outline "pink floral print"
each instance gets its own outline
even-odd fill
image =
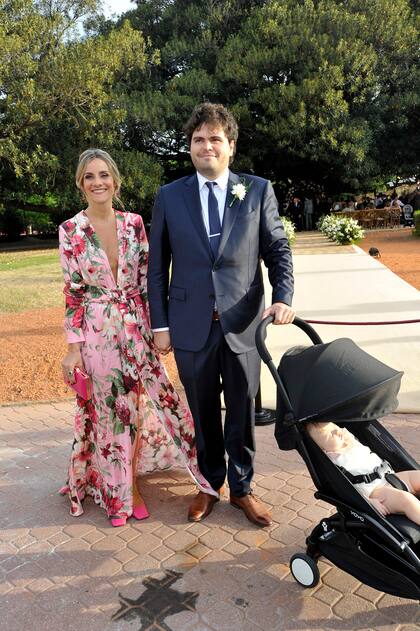
[[[118,275],[116,284],[108,259],[84,210],[59,227],[60,256],[65,284],[65,329],[68,342],[82,342],[81,353],[85,369],[92,379],[93,395],[89,402],[77,397],[73,440],[67,484],[61,491],[69,494],[72,515],[83,514],[82,501],[89,494],[111,516],[130,516],[133,511],[133,481],[136,473],[145,473],[176,466],[185,466],[201,491],[216,494],[198,470],[193,421],[190,412],[170,383],[153,344],[147,303],[146,284],[148,245],[142,219],[139,215],[115,211],[119,248]]]

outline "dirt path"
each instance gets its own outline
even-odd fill
[[[62,381],[60,369],[60,361],[65,349],[65,344],[62,330],[63,308],[49,308],[40,310],[0,316],[0,404],[60,399],[72,397],[72,393]],[[367,232],[367,236],[359,246],[366,252],[373,246],[378,248],[381,254],[380,261],[413,286],[420,290],[420,239],[412,237],[410,228],[401,230],[379,231]],[[171,379],[176,387],[180,387],[173,354],[164,360]]]
[[[413,237],[411,228],[406,228],[394,230],[381,230],[367,231],[365,238],[358,246],[366,252],[368,252],[370,247],[377,247],[381,255],[378,260],[407,282],[413,286],[420,290],[420,237]]]

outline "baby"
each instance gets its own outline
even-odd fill
[[[313,440],[328,456],[336,465],[342,467],[352,475],[370,474],[378,467],[384,463],[377,454],[371,452],[369,448],[358,441],[351,432],[331,422],[322,422],[320,423],[307,423],[306,429]],[[404,514],[410,520],[420,526],[420,501],[416,496],[420,491],[420,470],[411,470],[395,473],[389,466],[386,472],[393,473],[403,482],[408,491],[396,489],[385,480],[385,466],[384,471],[380,477],[370,482],[363,482],[355,484],[356,488],[365,496],[378,512],[385,516],[394,513]]]

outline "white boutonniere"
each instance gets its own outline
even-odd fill
[[[251,185],[252,184],[246,184],[245,180],[240,179],[242,180],[238,183],[233,185],[231,191],[232,199],[230,200],[229,207],[230,207],[234,204],[236,200],[242,201],[245,197]]]

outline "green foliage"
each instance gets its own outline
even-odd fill
[[[138,131],[136,148],[158,153],[167,177],[182,175],[190,168],[181,128],[195,103],[205,99],[227,103],[239,118],[241,130],[235,167],[239,171],[249,169],[270,177],[283,189],[302,186],[334,192],[363,190],[377,180],[382,180],[398,166],[399,172],[410,174],[418,168],[419,133],[414,127],[419,105],[418,14],[407,0],[345,0],[293,0],[206,2],[143,0],[128,17],[135,28],[141,28],[160,50],[161,64],[151,69],[149,84],[134,92],[129,124]]]
[[[217,71],[220,80],[231,91],[235,89],[239,115],[254,127],[249,148],[254,156],[253,162],[261,161],[261,148],[264,162],[274,161],[277,171],[287,172],[293,180],[298,172],[306,168],[319,180],[323,179],[329,190],[359,187],[389,166],[391,156],[395,166],[394,144],[400,145],[402,133],[408,143],[407,123],[414,106],[418,106],[417,29],[410,15],[406,0],[377,0],[368,3],[351,0],[346,2],[281,0],[269,2],[242,24],[240,32],[228,40],[219,57]]]
[[[134,212],[140,212],[145,220],[151,219],[152,201],[157,191],[157,187],[163,175],[163,170],[153,157],[135,150],[128,151],[122,150],[113,151],[113,156],[117,163],[122,174],[122,197],[125,209]]]
[[[0,121],[0,184],[3,200],[44,197],[51,191],[66,216],[82,207],[74,185],[74,172],[79,153],[91,145],[108,150],[116,159],[123,177],[122,198],[127,209],[149,213],[156,189],[161,181],[183,176],[192,169],[182,127],[195,104],[206,99],[227,104],[240,121],[240,134],[234,170],[255,172],[273,180],[279,192],[299,188],[335,194],[345,190],[356,192],[376,188],[392,174],[411,175],[418,172],[420,79],[418,42],[419,4],[408,0],[205,0],[137,0],[137,6],[115,23],[104,19],[95,0],[0,0]]]
[[[31,204],[53,208],[57,207],[59,203],[59,198],[54,194],[49,191],[47,191],[44,195],[34,194],[28,196],[24,198],[22,195],[17,196],[23,201],[27,202]]]
[[[13,209],[7,208],[2,213],[0,216],[0,233],[4,234],[7,241],[16,241],[21,239],[21,234],[24,229],[24,224],[21,216],[19,212]]]
[[[47,213],[31,211],[17,211],[20,217],[23,225],[26,231],[30,227],[32,231],[35,231],[39,233],[56,233],[56,228],[55,224]]]
[[[413,232],[414,235],[420,237],[420,210],[415,210],[414,213],[414,227],[415,225]]]
[[[0,116],[2,123],[0,134],[0,181],[4,198],[11,198],[15,192],[42,195],[52,190],[59,190],[61,204],[66,207],[78,207],[74,184],[74,171],[79,153],[88,146],[100,146],[111,151],[123,147],[122,129],[127,115],[121,88],[134,76],[139,79],[144,75],[147,65],[155,63],[157,58],[148,48],[141,32],[133,29],[126,20],[106,35],[94,35],[82,38],[77,29],[81,19],[95,14],[98,0],[64,0],[57,2],[22,0],[0,2],[0,36],[2,43],[0,54],[0,91],[4,97],[0,101]]]

